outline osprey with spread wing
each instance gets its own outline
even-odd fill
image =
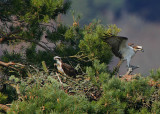
[[[112,36],[108,37],[106,34],[102,40],[108,44],[111,48],[113,53],[116,57],[120,58],[120,60],[121,62],[125,60],[127,61],[127,64],[128,68],[132,69],[134,67],[130,65],[131,58],[135,55],[137,51],[142,51],[142,52],[144,51],[142,47],[143,46],[133,46],[133,44],[129,45],[127,43],[128,39],[127,37],[117,36]]]

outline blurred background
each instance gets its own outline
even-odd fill
[[[132,60],[131,63],[133,65],[138,65],[141,67],[133,72],[138,73],[142,73],[142,75],[149,75],[149,72],[153,69],[158,69],[160,66],[160,14],[160,1],[158,0],[72,0],[72,8],[70,9],[74,9],[77,13],[81,15],[80,24],[80,25],[89,24],[93,19],[97,19],[101,20],[101,23],[105,25],[114,24],[116,24],[120,29],[121,27],[121,33],[120,31],[119,35],[128,37],[129,38],[129,42],[133,43],[136,45],[142,45],[144,49],[144,53],[138,52],[136,55]],[[63,20],[65,24],[72,25],[73,21],[72,17],[71,12],[68,12],[67,16],[64,16],[62,22]],[[126,71],[126,63],[123,63],[123,64],[120,69],[120,74],[124,74]],[[118,60],[115,56],[109,67],[111,68],[117,64]]]

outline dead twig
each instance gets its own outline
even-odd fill
[[[14,62],[10,62],[6,63],[2,61],[0,61],[0,66],[8,67],[12,65],[16,65],[15,64]]]
[[[7,112],[11,109],[9,107],[3,104],[0,104],[0,109],[1,109],[6,112]]]
[[[57,72],[56,71],[56,76],[57,76],[59,81],[61,85],[63,90],[64,90],[63,84]]]
[[[130,81],[139,75],[137,74],[131,75],[127,74],[125,75],[121,78],[119,79],[123,80]]]
[[[7,62],[0,61],[0,66],[7,67],[19,72],[21,71],[16,67],[21,67],[21,69],[25,67],[25,65],[18,63],[11,62],[5,63]]]

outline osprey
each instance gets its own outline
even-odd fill
[[[55,56],[54,59],[54,61],[55,59],[57,63],[56,64],[58,70],[61,74],[71,76],[75,78],[76,78],[77,72],[74,68],[67,64],[62,62],[61,58],[59,56]]]
[[[117,36],[112,36],[108,37],[106,34],[102,40],[108,44],[111,48],[114,55],[120,59],[120,60],[117,66],[119,68],[122,62],[126,60],[127,61],[127,65],[130,71],[132,71],[132,68],[138,68],[138,66],[134,66],[130,65],[131,58],[135,55],[137,51],[141,51],[144,52],[143,48],[141,47],[143,46],[132,46],[135,44],[127,44],[128,39],[127,37]]]

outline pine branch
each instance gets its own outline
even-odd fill
[[[86,62],[90,62],[98,58],[94,57],[91,58],[90,56],[83,54],[83,52],[79,52],[75,55],[71,56],[68,57],[72,58],[76,58],[82,61]]]
[[[18,94],[18,98],[22,100],[24,99],[21,97],[21,93],[19,89],[19,87],[20,89],[19,84],[8,84],[11,86],[16,89],[16,93]]]
[[[155,86],[159,88],[160,88],[160,82],[156,81],[155,81],[151,79],[152,80],[149,80],[148,84],[151,86]]]
[[[17,36],[12,36],[15,34],[19,32],[20,32],[20,30],[16,30],[18,31],[11,32],[4,36],[0,38],[0,43],[2,43],[6,41],[13,40],[24,40],[24,41],[33,43],[39,46],[49,52],[53,54],[54,54],[56,53],[52,51],[54,50],[52,50],[47,46],[45,46],[39,43],[40,42],[32,39],[24,38]]]
[[[7,34],[2,36],[0,39],[0,43],[7,40],[7,37],[11,37],[10,36],[18,33],[22,30],[18,29],[20,30],[11,31],[11,32]]]

